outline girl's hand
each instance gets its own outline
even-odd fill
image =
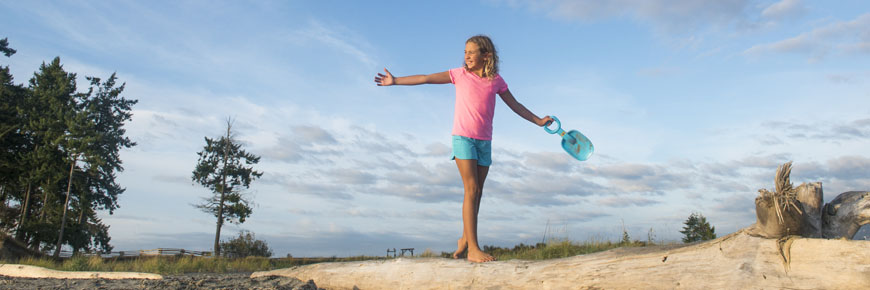
[[[378,73],[374,80],[377,84],[379,86],[386,86],[395,85],[395,80],[392,74],[385,68],[384,69],[385,74]]]
[[[553,119],[549,116],[545,116],[544,118],[540,118],[536,123],[537,125],[542,127],[545,126],[553,121]]]

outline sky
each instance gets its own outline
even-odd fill
[[[776,166],[793,160],[792,183],[822,182],[826,202],[845,191],[870,190],[870,19],[870,1],[737,0],[725,1],[660,0],[436,1],[0,1],[0,33],[18,53],[0,62],[10,67],[16,82],[26,84],[41,64],[59,56],[65,70],[78,74],[80,91],[88,88],[84,76],[109,77],[114,71],[125,86],[124,97],[139,100],[125,129],[137,146],[121,151],[124,169],[117,178],[126,189],[114,214],[101,212],[116,250],[167,248],[212,250],[216,220],[192,206],[210,194],[190,179],[205,138],[221,136],[230,117],[236,138],[251,152],[263,158],[254,168],[265,173],[245,193],[256,205],[246,223],[224,225],[222,240],[247,230],[268,243],[276,257],[382,255],[394,248],[452,252],[461,233],[462,184],[449,147],[455,91],[452,84],[378,88],[372,79],[385,68],[398,76],[441,72],[461,66],[465,40],[480,33],[492,37],[501,60],[500,72],[517,100],[539,116],[557,115],[564,129],[578,129],[592,140],[596,151],[588,161],[578,162],[562,151],[559,138],[517,116],[501,100],[497,100],[493,138],[493,163],[485,184],[479,219],[480,244],[507,247],[556,239],[578,241],[619,241],[625,229],[634,240],[677,241],[687,216],[701,212],[721,236],[755,223],[754,200],[760,188],[772,189]],[[858,238],[870,235],[865,227]]]

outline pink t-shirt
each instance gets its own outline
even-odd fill
[[[495,106],[495,95],[503,93],[507,90],[507,85],[503,79],[498,75],[491,79],[484,78],[480,77],[464,68],[456,68],[448,71],[452,82],[455,86],[456,90],[456,94],[454,118],[454,123],[452,134],[481,140],[492,140],[493,119]]]

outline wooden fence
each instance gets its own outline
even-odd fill
[[[123,251],[114,251],[107,253],[92,253],[80,252],[79,255],[90,256],[96,256],[98,255],[104,258],[120,258],[137,257],[160,256],[186,256],[209,257],[213,256],[211,251],[196,251],[173,248],[156,248],[158,249]],[[61,257],[67,258],[73,255],[72,251],[63,250],[60,254]],[[47,253],[47,255],[51,255],[53,253]]]

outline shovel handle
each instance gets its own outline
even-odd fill
[[[551,122],[549,122],[543,126],[544,130],[550,134],[554,134],[558,133],[561,129],[561,124],[559,120],[556,116],[552,116],[550,117],[554,120]],[[554,123],[556,124],[556,128],[551,130],[549,126]]]

